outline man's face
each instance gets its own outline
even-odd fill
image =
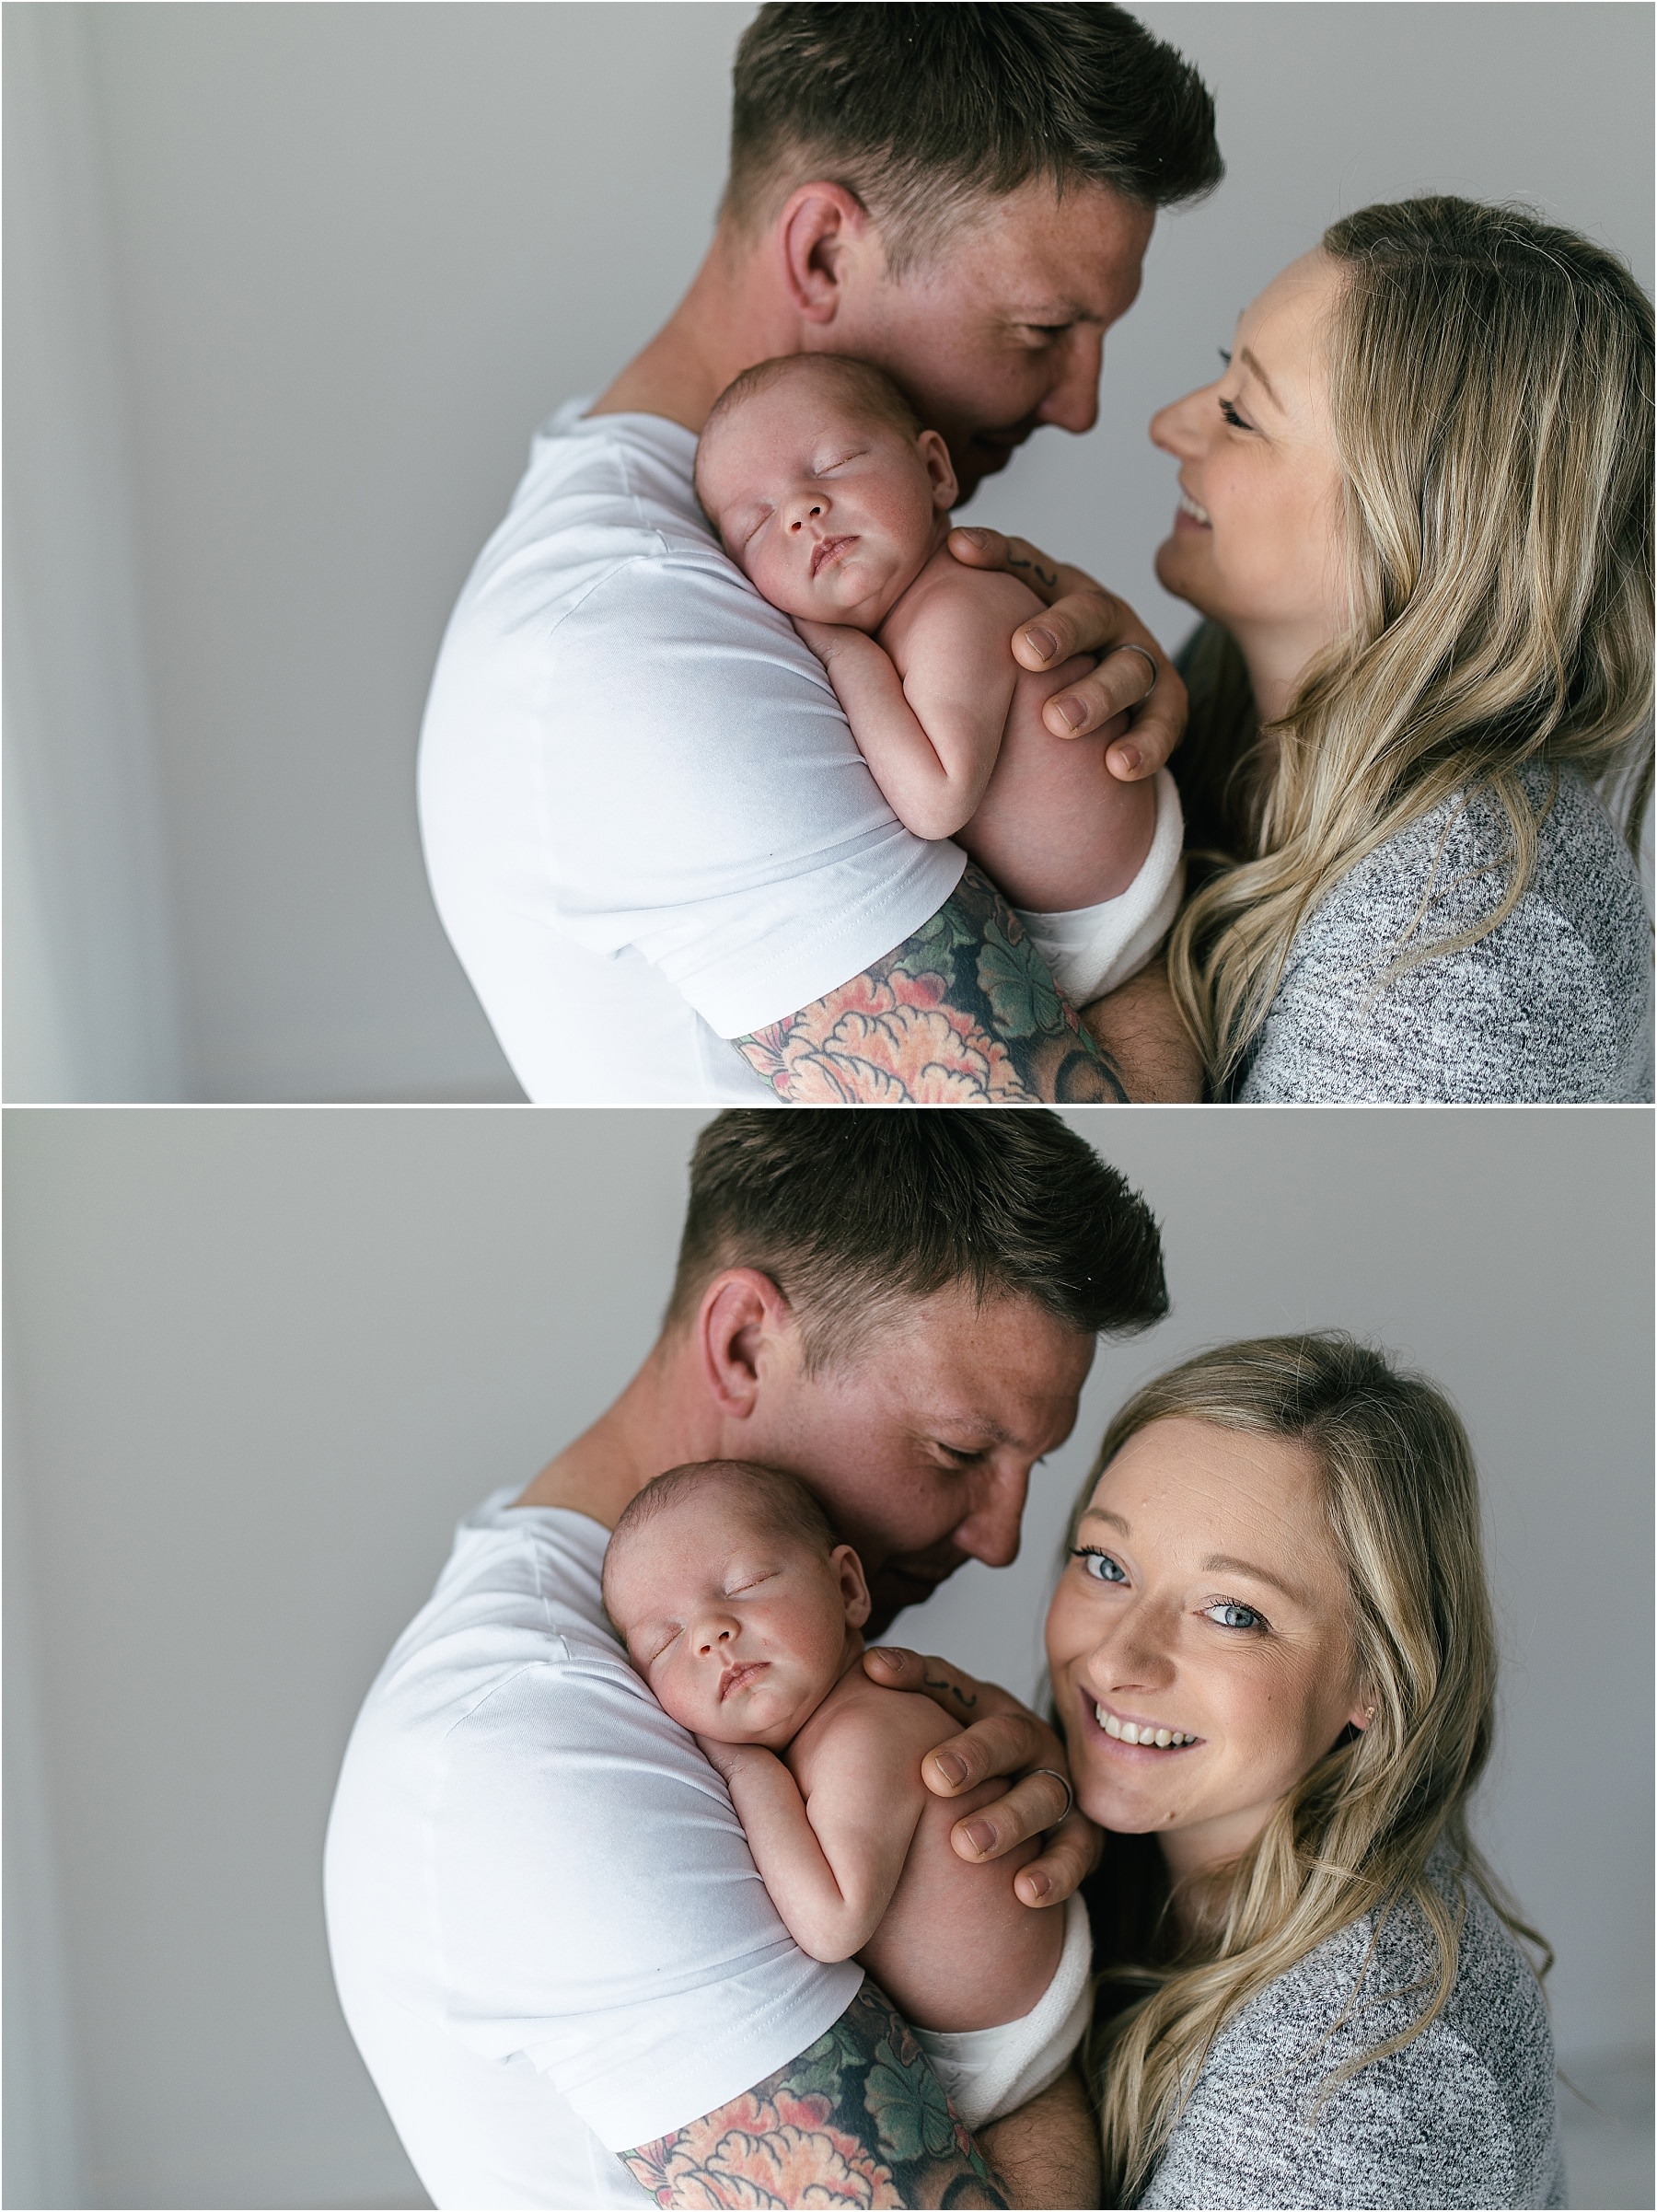
[[[1100,186],[1077,187],[1060,196],[1048,182],[1036,181],[985,204],[951,235],[936,258],[896,280],[885,274],[877,239],[849,282],[828,341],[831,350],[860,355],[882,366],[909,391],[923,419],[946,438],[964,503],[983,477],[1003,469],[1015,448],[1043,423],[1084,433],[1096,419],[1104,334],[1138,296],[1154,214]]]
[[[903,1607],[920,1603],[970,1557],[1002,1567],[1015,1558],[1029,1474],[1036,1463],[1069,1438],[1095,1343],[1020,1294],[976,1302],[968,1291],[952,1289],[902,1308],[848,1359],[813,1376],[805,1373],[800,1332],[794,1328],[773,1342],[753,1412],[740,1424],[742,1455],[798,1474],[821,1499],[840,1536],[855,1547],[864,1569],[873,1603],[870,1632],[879,1633]]]

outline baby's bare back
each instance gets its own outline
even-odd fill
[[[945,547],[938,550],[892,609],[877,636],[903,678],[921,666],[944,634],[958,637],[960,609],[968,606],[987,654],[1012,674],[1013,687],[995,770],[974,815],[956,838],[1014,906],[1043,912],[1065,911],[1115,898],[1129,887],[1149,851],[1156,816],[1153,783],[1123,783],[1106,767],[1105,751],[1128,725],[1122,719],[1080,740],[1056,738],[1040,718],[1047,701],[1091,669],[1091,658],[1074,657],[1056,670],[1037,674],[1020,668],[1010,652],[1012,631],[1042,610],[1042,603],[1027,585],[1006,573],[971,569],[954,560]]]
[[[996,1861],[977,1865],[956,1857],[949,1839],[953,1824],[1006,1792],[1003,1778],[951,1801],[933,1796],[919,1778],[922,1757],[958,1729],[929,1698],[878,1687],[858,1670],[841,1682],[784,1755],[809,1808],[814,1781],[845,1794],[865,1783],[871,1817],[914,1823],[914,1833],[896,1891],[875,1935],[858,1954],[861,1963],[913,2025],[957,2032],[1002,2024],[1027,2013],[1043,1995],[1058,1968],[1064,1935],[1063,1911],[1032,1909],[1020,1903],[1013,1890],[1014,1876],[1040,1852],[1034,1839]]]

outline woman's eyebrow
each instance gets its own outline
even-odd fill
[[[1121,1516],[1106,1509],[1089,1506],[1080,1518],[1083,1521],[1097,1520],[1107,1522],[1118,1530],[1125,1536],[1130,1533],[1128,1522]]]
[[[1311,1600],[1302,1587],[1255,1563],[1227,1555],[1209,1555],[1202,1562],[1203,1572],[1221,1571],[1242,1574],[1277,1589],[1303,1608],[1311,1609]]]
[[[1246,366],[1262,387],[1268,398],[1279,412],[1286,412],[1257,357],[1245,345],[1237,351],[1237,360]]]

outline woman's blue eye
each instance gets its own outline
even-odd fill
[[[1093,1579],[1110,1583],[1123,1583],[1128,1580],[1125,1571],[1116,1560],[1107,1554],[1090,1547],[1083,1546],[1075,1548],[1072,1556],[1082,1558],[1087,1563],[1084,1571]]]
[[[1263,1618],[1252,1608],[1229,1602],[1220,1602],[1206,1609],[1210,1617],[1222,1627],[1233,1629],[1246,1629],[1257,1628],[1264,1626]]]

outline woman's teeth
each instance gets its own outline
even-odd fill
[[[1197,1741],[1194,1736],[1165,1727],[1153,1728],[1147,1724],[1141,1727],[1130,1721],[1123,1722],[1095,1704],[1095,1718],[1105,1732],[1130,1744],[1160,1748],[1179,1747]]]
[[[1178,509],[1202,525],[1209,526],[1211,520],[1207,511],[1182,491],[1177,495]]]

